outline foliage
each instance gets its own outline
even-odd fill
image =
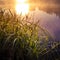
[[[46,51],[47,50],[47,46],[48,42],[51,38],[51,36],[45,31],[47,30],[45,30],[38,25],[38,23],[39,21],[35,23],[31,22],[29,22],[30,18],[26,15],[27,16],[18,15],[15,13],[13,13],[9,10],[0,10],[0,52],[3,51],[1,52],[6,51],[7,51],[6,54],[8,51],[8,55],[11,57],[8,59],[13,59],[20,60],[18,59],[23,60],[35,60],[36,59],[37,60],[39,56],[39,55],[42,51]]]

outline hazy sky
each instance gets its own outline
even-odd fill
[[[60,0],[27,0],[30,4],[31,8],[44,6],[46,5],[50,5],[55,4],[53,5],[60,4]],[[16,0],[0,0],[0,7],[4,6],[9,7],[14,7],[14,6],[16,2]]]
[[[60,3],[60,0],[26,0],[29,1],[31,3],[39,3],[43,2],[48,3],[46,2],[51,3],[49,2],[53,3],[52,2],[56,3]],[[9,3],[10,4],[14,4],[15,2],[15,0],[0,0],[0,4],[6,3],[5,4]]]

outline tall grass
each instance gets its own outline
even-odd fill
[[[11,59],[12,60],[37,60],[39,56],[39,54],[42,54],[42,50],[44,52],[45,51],[46,52],[48,48],[48,42],[51,38],[51,37],[47,32],[47,31],[40,27],[38,24],[39,21],[35,23],[34,23],[27,21],[31,19],[27,16],[22,17],[24,16],[21,15],[17,15],[16,13],[13,13],[9,10],[4,10],[0,9],[0,52],[5,52],[3,53],[8,55],[4,58],[7,58],[7,60]],[[3,58],[5,56],[4,54]]]

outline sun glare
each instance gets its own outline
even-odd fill
[[[17,0],[18,3],[24,3],[26,1],[24,0]]]
[[[27,4],[17,4],[16,6],[16,10],[17,14],[22,14],[23,15],[28,14],[29,10],[29,5]]]
[[[16,4],[15,9],[17,14],[22,14],[23,15],[28,14],[29,10],[29,4],[25,3],[26,0],[16,0]]]

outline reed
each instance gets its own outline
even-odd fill
[[[5,56],[5,59],[10,60],[8,59],[15,60],[37,60],[39,56],[40,53],[41,55],[43,51],[45,53],[47,51],[48,47],[48,43],[51,38],[52,40],[51,36],[47,33],[47,31],[40,26],[38,24],[39,21],[35,23],[27,21],[30,19],[29,16],[24,16],[24,18],[21,14],[19,15],[15,14],[17,13],[13,13],[9,10],[4,10],[0,9],[0,51],[1,55],[0,53],[1,56],[3,52],[3,56],[2,60],[4,57]],[[4,55],[5,53],[6,55]]]

